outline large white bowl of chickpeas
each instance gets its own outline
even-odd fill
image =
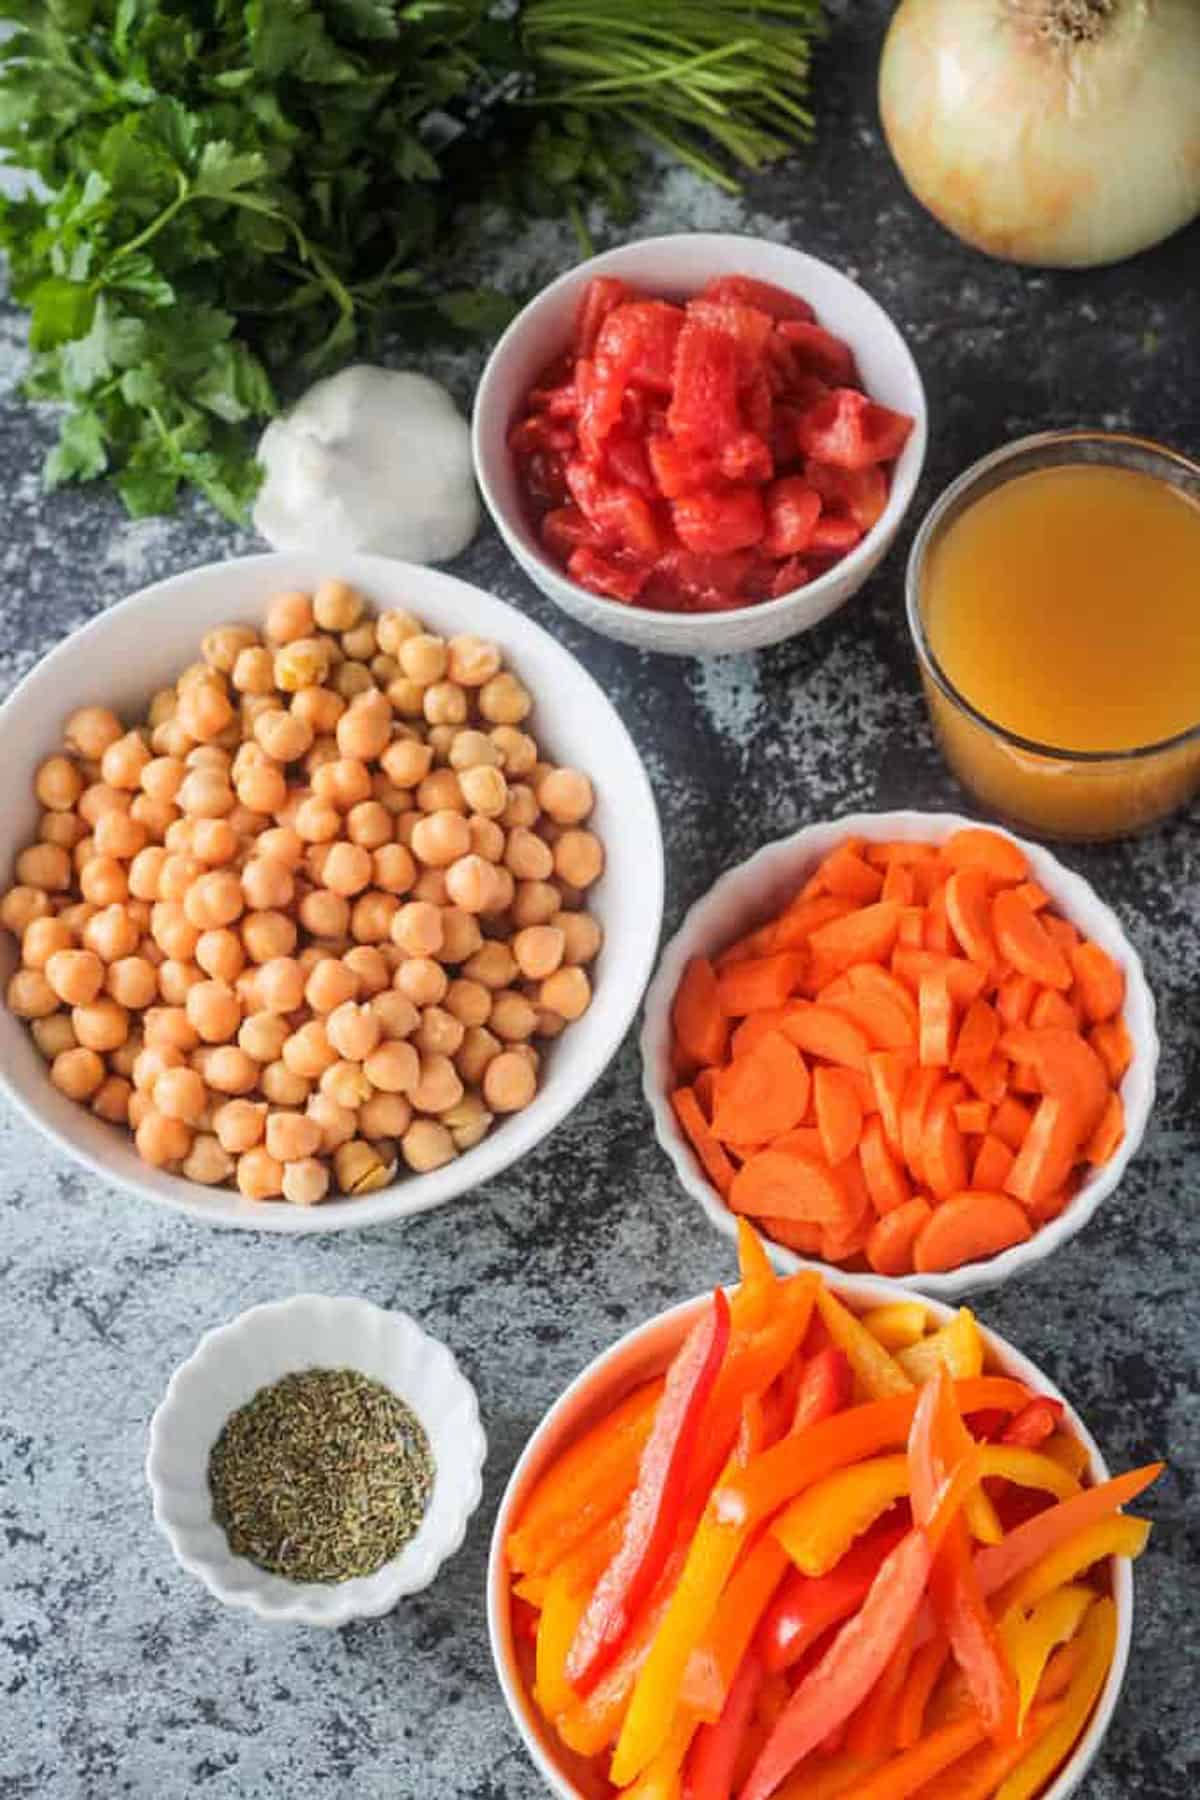
[[[365,1226],[423,1211],[477,1186],[532,1148],[588,1092],[621,1042],[637,1010],[657,949],[663,897],[662,841],[651,788],[629,734],[595,681],[551,636],[510,607],[453,577],[386,559],[268,555],[194,569],[144,590],[102,614],[44,658],[0,710],[7,801],[0,817],[0,1078],[17,1105],[56,1143],[102,1177],[210,1223],[292,1232]]]

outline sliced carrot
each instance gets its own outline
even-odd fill
[[[999,1105],[1006,1095],[1008,1083],[1007,1065],[1001,1057],[997,1056],[982,1064],[971,1063],[964,1066],[961,1072],[968,1085],[980,1099],[993,1106]]]
[[[868,1073],[862,1070],[843,1068],[843,1072],[854,1085],[859,1097],[864,1119],[879,1112],[879,1106],[873,1083]]]
[[[951,998],[957,1006],[968,1007],[980,996],[987,984],[987,971],[965,958],[926,949],[898,946],[891,959],[891,971],[913,995],[917,995],[922,974],[944,969]]]
[[[977,1152],[971,1174],[972,1185],[976,1188],[1002,1192],[1016,1156],[1014,1150],[993,1132],[989,1132],[984,1138]]]
[[[1059,1095],[1048,1095],[1041,1102],[1005,1183],[1005,1190],[1029,1206],[1045,1199],[1063,1188],[1078,1156],[1083,1135],[1078,1108]]]
[[[1104,1063],[1114,1086],[1122,1080],[1133,1059],[1133,1042],[1123,1019],[1118,1018],[1095,1026],[1090,1033],[1088,1041]]]
[[[914,1038],[918,1019],[918,1009],[912,993],[900,979],[879,964],[866,963],[853,966],[846,974],[851,988],[885,997],[908,1019],[913,1029]]]
[[[722,1196],[727,1197],[732,1186],[735,1172],[724,1151],[709,1127],[694,1089],[685,1087],[675,1091],[670,1098],[681,1128],[691,1144],[707,1177]]]
[[[799,1001],[789,1008],[782,1029],[794,1045],[811,1055],[855,1069],[866,1069],[869,1046],[866,1036],[858,1025],[834,1009]]]
[[[1035,1096],[1041,1093],[1041,1080],[1037,1070],[1031,1063],[1016,1063],[1010,1068],[1009,1085],[1013,1093]]]
[[[787,1013],[787,1007],[768,1007],[746,1015],[734,1030],[729,1042],[728,1054],[731,1059],[749,1053],[769,1032],[781,1030]]]
[[[941,1082],[927,1109],[923,1129],[921,1153],[924,1178],[935,1198],[941,1199],[968,1186],[969,1174],[966,1147],[954,1116],[956,1106],[963,1093],[962,1083],[952,1078]]]
[[[1111,1160],[1125,1138],[1125,1119],[1123,1105],[1119,1094],[1115,1091],[1110,1094],[1100,1121],[1087,1145],[1084,1153],[1087,1161],[1094,1166],[1101,1166]]]
[[[911,1196],[911,1189],[904,1170],[890,1148],[881,1115],[867,1119],[859,1145],[859,1154],[864,1178],[876,1214],[882,1217],[894,1211],[907,1202]]]
[[[757,1217],[789,1220],[821,1227],[841,1224],[847,1210],[843,1190],[834,1174],[828,1167],[794,1154],[768,1149],[747,1161],[737,1174],[731,1189],[729,1204],[734,1211]]]
[[[946,904],[944,884],[933,892],[926,907],[924,942],[925,948],[932,952],[944,955],[952,954],[955,946],[953,933],[950,926]]]
[[[696,957],[688,963],[676,993],[671,1014],[675,1039],[685,1058],[695,1065],[717,1064],[723,1060],[728,1042],[729,1022],[720,1000],[717,977],[710,961],[704,957]]]
[[[1047,911],[1040,921],[1048,935],[1070,961],[1070,952],[1082,942],[1079,932],[1071,923],[1055,913]]]
[[[997,957],[991,922],[991,899],[992,885],[985,870],[976,865],[955,870],[947,882],[945,890],[947,916],[954,935],[968,959],[989,970],[994,967]]]
[[[767,1034],[751,1051],[735,1060],[715,1075],[712,1132],[717,1138],[735,1143],[766,1141],[800,1123],[808,1103],[810,1080],[806,1064],[793,1043],[779,1030]]]
[[[1021,1101],[1011,1096],[1007,1096],[994,1111],[990,1128],[992,1134],[996,1136],[1014,1152],[1019,1151],[1028,1133],[1033,1114]]]
[[[916,899],[916,883],[911,869],[906,865],[899,863],[888,864],[879,897],[886,901],[895,901],[905,908],[913,907]]]
[[[713,1104],[713,1090],[716,1071],[714,1067],[708,1066],[699,1071],[693,1084],[694,1093],[706,1121],[711,1120]]]
[[[1043,1094],[1065,1097],[1079,1113],[1082,1135],[1090,1136],[1103,1112],[1109,1090],[1107,1071],[1098,1054],[1077,1031],[1049,1027],[1041,1029],[1021,1028],[1004,1033],[1000,1045],[1001,1054],[1036,1070]]]
[[[919,1060],[922,1066],[943,1069],[950,1063],[954,1024],[954,1009],[945,972],[941,970],[927,973],[921,977],[918,993],[919,1023]]]
[[[1116,1015],[1123,1004],[1125,987],[1124,972],[1115,959],[1099,945],[1089,940],[1075,945],[1068,953],[1074,977],[1075,986],[1081,1000],[1085,1016],[1091,1024],[1100,1024]]]
[[[1026,1023],[1038,990],[1038,983],[1029,975],[1013,973],[1000,983],[996,998],[996,1010],[1004,1026],[1011,1028]]]
[[[772,1141],[770,1148],[804,1157],[819,1162],[826,1161],[824,1145],[820,1134],[814,1127],[800,1126],[780,1135]]]
[[[859,1026],[872,1049],[887,1050],[909,1049],[916,1041],[916,1033],[911,1019],[889,994],[850,982],[850,977],[859,972],[855,970],[838,980],[847,980],[848,988],[841,990],[836,983],[822,991],[821,1001],[832,1005]],[[875,968],[877,965],[861,965],[862,968]]]
[[[1037,1228],[1048,1223],[1063,1213],[1076,1190],[1069,1182],[1066,1187],[1042,1196],[1026,1206],[1025,1211],[1031,1223]]]
[[[879,899],[883,885],[883,875],[863,858],[852,839],[843,844],[823,861],[814,878],[822,884],[818,890],[865,905]]]
[[[955,832],[940,848],[941,858],[954,870],[970,867],[980,868],[997,883],[1019,883],[1025,880],[1028,873],[1028,862],[1023,852],[1013,840],[991,829],[980,827],[968,827]]]
[[[938,855],[933,858],[915,865],[913,870],[919,898],[926,907],[943,886],[950,872],[950,867]]]
[[[898,1155],[902,1154],[901,1110],[904,1092],[915,1059],[908,1052],[872,1052],[867,1058],[867,1073],[874,1090],[885,1135],[892,1150]]]
[[[998,952],[1020,973],[1031,976],[1038,984],[1066,990],[1072,983],[1072,970],[1065,954],[1047,928],[1046,921],[1050,915],[1036,913],[1010,889],[1000,889],[992,900],[992,925]]]
[[[898,945],[908,948],[922,948],[924,941],[924,907],[920,905],[906,905],[902,912],[898,929],[897,939]]]
[[[897,1277],[914,1272],[914,1246],[934,1215],[927,1201],[915,1196],[879,1218],[868,1236],[866,1247],[867,1260],[874,1271],[882,1275]]]
[[[984,1136],[988,1131],[992,1110],[987,1102],[980,1100],[958,1102],[954,1109],[954,1118],[960,1132],[965,1136]]]
[[[770,928],[772,936],[769,946],[770,951],[794,950],[806,946],[812,932],[837,919],[848,916],[855,910],[854,902],[829,894],[815,896],[799,896],[789,904]]]
[[[943,1272],[994,1256],[1033,1235],[1023,1208],[1005,1194],[971,1190],[949,1196],[933,1213],[914,1244],[914,1268],[921,1273]]]
[[[858,962],[886,960],[894,947],[901,909],[897,902],[880,902],[862,908],[855,913],[821,927],[810,935],[810,945],[817,964],[825,970],[829,978]]]
[[[880,867],[887,868],[894,865],[911,866],[934,862],[938,855],[937,847],[922,841],[883,841],[867,843],[864,853],[867,860]]]
[[[777,1216],[761,1215],[759,1222],[763,1230],[771,1239],[803,1256],[820,1257],[823,1252],[823,1232],[820,1226]]]
[[[1015,891],[1034,912],[1039,912],[1051,904],[1051,898],[1044,888],[1034,880],[1029,880],[1020,884]]]
[[[1032,1028],[1054,1027],[1075,1031],[1079,1030],[1079,1020],[1072,1004],[1059,989],[1043,988],[1036,997],[1030,1010],[1028,1021]]]
[[[863,1129],[862,1109],[857,1090],[845,1071],[822,1066],[813,1071],[813,1092],[817,1125],[828,1162],[835,1166],[851,1156],[857,1148]]]
[[[942,1070],[934,1068],[918,1067],[912,1071],[906,1083],[901,1109],[901,1142],[903,1158],[914,1178],[919,1182],[924,1180],[923,1161],[924,1128],[927,1109],[942,1078]]]
[[[767,1008],[782,1006],[797,989],[804,969],[804,958],[799,952],[786,951],[732,965],[717,977],[718,1004],[727,1017],[740,1017]],[[715,1061],[719,1058],[705,1058],[706,1061]]]

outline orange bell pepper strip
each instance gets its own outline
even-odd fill
[[[993,1594],[1067,1541],[1136,1498],[1162,1474],[1166,1465],[1160,1461],[1127,1473],[1072,1497],[1024,1522],[1009,1533],[1001,1544],[981,1550],[976,1557],[976,1572],[984,1595]]]
[[[586,1695],[616,1658],[642,1604],[648,1599],[668,1559],[685,1504],[691,1463],[706,1402],[716,1383],[730,1338],[730,1308],[723,1290],[715,1290],[711,1306],[692,1329],[668,1370],[664,1392],[640,1462],[637,1486],[629,1504],[622,1544],[594,1588],[567,1657],[566,1674],[577,1694]]]
[[[950,1648],[944,1634],[937,1633],[916,1649],[907,1673],[904,1688],[898,1701],[894,1734],[897,1748],[904,1749],[913,1746],[923,1735],[926,1710],[935,1687],[950,1656]]]
[[[683,1800],[684,1764],[697,1729],[695,1720],[685,1712],[680,1712],[673,1722],[663,1747],[650,1765],[632,1785],[621,1791],[620,1800]]]
[[[768,1530],[752,1545],[724,1589],[706,1634],[689,1659],[680,1695],[681,1702],[707,1724],[720,1718],[735,1674],[789,1567],[787,1554]]]
[[[1063,1700],[1059,1716],[998,1789],[994,1800],[1026,1800],[1038,1793],[1077,1742],[1109,1675],[1117,1640],[1117,1616],[1114,1601],[1105,1597],[1092,1606],[1078,1635],[1082,1654],[1080,1664]]]
[[[991,1800],[1000,1784],[1029,1753],[1032,1746],[1047,1731],[1060,1715],[1060,1708],[1048,1706],[1031,1715],[1024,1738],[1010,1746],[982,1745],[952,1765],[939,1776],[919,1789],[919,1800]]]
[[[586,1698],[577,1700],[556,1718],[555,1727],[564,1744],[583,1758],[593,1758],[612,1745],[618,1736],[635,1682],[663,1618],[683,1566],[686,1551],[682,1545],[677,1545],[654,1593],[635,1624],[618,1659]]]
[[[729,1471],[712,1498],[718,1514],[734,1522],[757,1522],[770,1516],[823,1476],[867,1456],[905,1445],[919,1395],[915,1389],[852,1408],[754,1456],[744,1469]],[[1013,1413],[1025,1405],[1031,1395],[1024,1384],[1005,1377],[984,1376],[954,1383],[959,1409],[966,1414],[992,1409]]]
[[[920,1529],[909,1532],[883,1563],[859,1612],[844,1624],[818,1664],[801,1682],[753,1768],[738,1800],[768,1800],[782,1781],[860,1706],[877,1682],[916,1615],[926,1590],[931,1566],[929,1546]]]
[[[730,1800],[739,1753],[752,1718],[764,1671],[761,1660],[753,1650],[748,1650],[742,1658],[719,1719],[714,1723],[701,1725],[692,1741],[686,1764],[685,1785],[688,1800]]]
[[[909,1796],[925,1792],[926,1784],[978,1746],[986,1735],[982,1720],[973,1712],[941,1726],[912,1747],[886,1762],[879,1770],[846,1790],[846,1800],[908,1800]]]
[[[783,1512],[771,1528],[797,1568],[810,1578],[828,1574],[840,1561],[853,1542],[909,1492],[909,1468],[904,1453],[866,1459],[832,1473],[810,1487]]]
[[[661,1378],[641,1385],[565,1451],[536,1484],[522,1508],[517,1523],[505,1544],[510,1567],[521,1574],[545,1574],[598,1526],[618,1511],[634,1488],[641,1453],[649,1437],[663,1389]]]
[[[553,1719],[576,1698],[566,1676],[567,1657],[596,1581],[610,1560],[620,1540],[620,1520],[614,1520],[601,1527],[573,1553],[562,1561],[548,1578],[545,1597],[539,1621],[536,1642],[534,1695],[544,1716]]]
[[[882,1564],[904,1536],[904,1525],[884,1523],[858,1540],[828,1574],[812,1579],[793,1567],[772,1601],[762,1622],[760,1645],[769,1672],[778,1672],[795,1664],[827,1630],[849,1617],[863,1602]]]
[[[1022,1730],[1052,1653],[1059,1645],[1072,1639],[1096,1597],[1095,1591],[1081,1584],[1068,1584],[1047,1595],[1028,1614],[1018,1610],[1009,1611],[1001,1621],[1001,1635],[1017,1675],[1020,1698],[1019,1725]]]
[[[735,1323],[750,1330],[764,1324],[769,1314],[779,1286],[779,1280],[770,1261],[762,1239],[745,1218],[739,1218],[737,1226],[737,1252],[741,1284]]]
[[[881,1399],[908,1391],[912,1385],[909,1377],[861,1321],[823,1285],[817,1294],[817,1307],[833,1342],[846,1356],[857,1379],[871,1398]]]
[[[855,1783],[871,1772],[872,1764],[847,1752],[816,1760],[809,1759],[797,1774],[789,1779],[776,1791],[775,1800],[838,1800],[849,1792]]]

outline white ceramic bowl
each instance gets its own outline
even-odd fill
[[[787,245],[734,234],[694,233],[637,241],[594,257],[556,279],[528,304],[504,333],[487,364],[474,401],[473,440],[476,476],[494,521],[514,557],[540,590],[575,618],[600,633],[643,649],[685,655],[728,653],[773,644],[806,631],[844,604],[868,579],[891,546],[919,481],[927,444],[927,406],[921,378],[907,345],[887,314],[858,284],[825,262]],[[524,399],[547,364],[568,347],[578,304],[586,286],[596,275],[619,276],[646,293],[670,299],[692,296],[714,275],[743,274],[775,284],[810,301],[823,325],[850,344],[871,397],[916,419],[915,427],[895,467],[887,510],[868,536],[832,570],[791,595],[734,611],[705,614],[667,613],[625,605],[595,594],[573,582],[542,550],[525,514],[506,438]]]
[[[39,812],[31,786],[38,763],[60,745],[63,720],[78,705],[101,702],[130,717],[197,656],[202,635],[225,621],[262,622],[270,597],[282,588],[311,588],[324,577],[338,576],[357,584],[377,609],[408,607],[438,632],[474,632],[495,641],[536,698],[531,727],[556,759],[592,773],[598,798],[593,824],[606,845],[607,871],[589,894],[589,906],[605,929],[592,1006],[548,1049],[541,1088],[528,1109],[499,1123],[477,1147],[429,1175],[404,1174],[388,1187],[363,1197],[335,1198],[313,1208],[245,1201],[236,1191],[205,1188],[142,1163],[127,1134],[58,1093],[26,1027],[0,1004],[0,1084],[36,1127],[95,1174],[208,1223],[287,1232],[318,1232],[369,1226],[425,1211],[467,1191],[516,1161],[562,1121],[601,1075],[632,1022],[653,965],[662,917],[663,850],[654,798],[639,755],[617,712],[592,677],[548,633],[510,606],[449,575],[382,557],[259,556],[196,568],[149,587],[103,613],[50,652],[19,685],[0,711],[6,803],[0,810],[0,887],[8,885],[17,851],[35,836]],[[16,940],[0,930],[0,993],[15,965]]]
[[[551,1734],[534,1705],[516,1648],[511,1620],[510,1579],[504,1545],[529,1491],[558,1455],[636,1385],[662,1371],[708,1298],[706,1294],[662,1313],[633,1330],[597,1358],[572,1382],[535,1430],[508,1483],[494,1526],[488,1568],[488,1620],[493,1659],[510,1714],[547,1788],[562,1800],[594,1800],[586,1772]],[[1065,1800],[1077,1791],[1097,1755],[1118,1701],[1130,1650],[1133,1616],[1133,1580],[1130,1562],[1117,1559],[1112,1568],[1112,1589],[1118,1615],[1118,1636],[1113,1662],[1104,1688],[1087,1729],[1066,1766],[1040,1800]],[[1089,1450],[1089,1479],[1095,1485],[1109,1478],[1108,1469],[1090,1433],[1058,1389],[1029,1361],[999,1335],[983,1330],[990,1368],[1063,1402],[1069,1425]],[[894,1301],[894,1285],[872,1277],[850,1277],[826,1270],[825,1279],[832,1290],[857,1311]],[[951,1319],[951,1308],[930,1299],[927,1310],[939,1326]]]
[[[704,1175],[679,1127],[669,1100],[670,1010],[683,970],[694,955],[712,954],[781,910],[818,863],[844,839],[941,841],[974,821],[952,814],[905,811],[856,815],[808,827],[767,846],[722,876],[690,910],[664,951],[647,996],[641,1041],[644,1093],[653,1115],[656,1133],[681,1182],[719,1231],[735,1239],[736,1219]],[[1041,1227],[1030,1240],[990,1259],[941,1274],[914,1274],[895,1284],[945,1298],[1000,1285],[1044,1259],[1083,1228],[1121,1179],[1144,1135],[1153,1104],[1159,1048],[1155,1004],[1138,955],[1113,912],[1081,876],[1069,870],[1046,849],[1002,831],[1024,850],[1033,877],[1045,888],[1065,917],[1117,959],[1126,977],[1125,1017],[1135,1051],[1120,1090],[1126,1118],[1126,1139],[1111,1162],[1089,1175],[1058,1218]],[[771,1243],[772,1260],[783,1270],[826,1266]]]
[[[266,1621],[333,1628],[390,1611],[402,1597],[428,1587],[444,1561],[458,1550],[481,1496],[486,1445],[475,1393],[446,1347],[426,1334],[410,1316],[353,1298],[300,1295],[285,1301],[256,1306],[204,1336],[191,1357],[176,1370],[151,1421],[146,1466],[156,1521],[179,1564],[227,1605],[248,1609]],[[214,1522],[207,1473],[209,1453],[229,1415],[263,1389],[291,1373],[310,1368],[351,1368],[382,1383],[410,1406],[428,1435],[436,1466],[430,1502],[418,1531],[398,1556],[371,1575],[338,1583],[301,1583],[267,1572],[231,1552],[224,1531]]]

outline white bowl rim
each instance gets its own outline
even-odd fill
[[[915,495],[927,456],[929,424],[928,400],[920,370],[904,336],[888,312],[867,288],[835,265],[791,245],[759,238],[749,233],[679,232],[632,240],[599,253],[564,271],[532,297],[505,329],[490,354],[477,387],[472,413],[472,451],[476,478],[489,512],[505,540],[515,525],[491,486],[482,445],[484,423],[492,398],[492,388],[501,356],[533,323],[537,308],[586,275],[613,272],[648,249],[662,249],[685,240],[698,245],[737,242],[758,246],[769,243],[774,250],[796,260],[797,266],[816,266],[859,291],[873,307],[895,343],[920,402],[905,452],[912,446],[917,450],[902,474],[894,464],[886,510],[854,548],[821,576],[789,593],[727,612],[672,614],[654,612],[656,618],[684,617],[692,629],[710,633],[712,649],[720,649],[724,637],[738,635],[731,624],[750,614],[765,621],[776,619],[801,600],[812,601],[815,611],[838,579],[850,581],[869,561],[880,537],[896,532]],[[558,565],[549,560],[531,533],[526,553],[537,567],[590,603],[608,598],[580,586]],[[622,603],[609,599],[609,606],[619,608]]]
[[[448,1346],[430,1334],[407,1310],[380,1306],[356,1296],[303,1292],[282,1300],[259,1303],[203,1333],[190,1354],[174,1369],[148,1427],[144,1472],[151,1495],[154,1521],[180,1567],[202,1583],[224,1605],[251,1612],[268,1623],[301,1624],[337,1630],[355,1619],[378,1617],[394,1609],[399,1600],[430,1585],[444,1563],[460,1550],[470,1521],[482,1498],[482,1473],[488,1451],[476,1391]],[[339,1584],[295,1584],[295,1594],[283,1601],[259,1586],[231,1587],[212,1562],[187,1550],[167,1512],[164,1439],[175,1409],[186,1405],[180,1394],[185,1380],[239,1350],[253,1334],[270,1333],[284,1318],[316,1310],[343,1326],[348,1338],[368,1319],[375,1329],[403,1335],[434,1353],[465,1412],[467,1428],[461,1439],[462,1461],[454,1486],[448,1474],[441,1490],[447,1500],[445,1530],[428,1552],[419,1574],[406,1574],[402,1567],[408,1546],[370,1576]],[[257,1577],[264,1573],[247,1564]],[[229,1554],[235,1564],[246,1562]],[[435,1494],[440,1473],[435,1471]],[[354,1355],[347,1349],[349,1367]]]
[[[758,848],[751,856],[727,869],[690,907],[664,949],[646,996],[641,1041],[643,1095],[652,1114],[657,1140],[670,1159],[680,1182],[722,1234],[735,1240],[738,1222],[709,1182],[702,1177],[657,1076],[669,1037],[671,1004],[687,959],[699,951],[691,938],[726,896],[752,888],[758,872],[791,858],[800,866],[806,854],[814,861],[850,836],[939,840],[962,828],[985,828],[1016,843],[1029,859],[1032,870],[1069,917],[1082,906],[1102,921],[1120,950],[1126,977],[1126,1017],[1132,1008],[1141,1018],[1131,1029],[1135,1045],[1134,1062],[1123,1080],[1123,1090],[1134,1074],[1139,1078],[1126,1109],[1126,1137],[1114,1158],[1086,1180],[1059,1216],[1043,1226],[1029,1240],[991,1258],[944,1273],[893,1278],[874,1276],[899,1291],[919,1290],[922,1295],[946,1299],[998,1285],[1045,1258],[1079,1232],[1118,1185],[1144,1137],[1153,1106],[1160,1047],[1156,1024],[1156,1006],[1140,957],[1116,914],[1082,875],[1066,867],[1052,851],[994,823],[947,811],[900,810],[854,813],[835,820],[815,822]],[[806,1267],[828,1274],[832,1266],[767,1240],[773,1263],[788,1273]]]
[[[510,1587],[504,1546],[513,1512],[539,1462],[545,1440],[562,1416],[577,1408],[593,1386],[599,1389],[608,1366],[626,1360],[642,1338],[678,1326],[677,1338],[711,1296],[707,1293],[680,1302],[635,1326],[595,1357],[566,1387],[535,1426],[505,1486],[492,1531],[486,1575],[488,1632],[493,1662],[511,1719],[547,1787],[562,1800],[585,1800],[579,1789],[562,1774],[534,1725],[531,1699],[526,1695],[511,1654]],[[1039,1800],[1069,1800],[1096,1759],[1120,1698],[1131,1648],[1134,1613],[1134,1581],[1130,1560],[1118,1557],[1112,1561],[1112,1593],[1117,1611],[1117,1641],[1105,1686],[1092,1711],[1087,1728],[1051,1787],[1039,1795]],[[1010,1375],[1063,1404],[1067,1423],[1088,1449],[1090,1479],[1095,1486],[1111,1478],[1109,1468],[1095,1439],[1069,1400],[1041,1369],[1000,1334],[977,1320],[989,1358]],[[823,1268],[826,1285],[855,1308],[887,1305],[896,1299],[895,1283],[873,1275],[849,1275]],[[954,1317],[954,1307],[923,1293],[919,1297],[939,1326]]]
[[[369,589],[372,571],[406,571],[470,595],[483,625],[511,617],[569,662],[608,715],[614,734],[626,744],[650,840],[646,845],[641,915],[650,922],[634,980],[616,1010],[600,1057],[557,1084],[549,1078],[542,1094],[557,1090],[553,1103],[530,1129],[529,1113],[511,1114],[479,1144],[446,1166],[425,1175],[404,1174],[384,1188],[341,1205],[336,1201],[305,1208],[265,1202],[251,1211],[236,1190],[205,1188],[206,1203],[202,1210],[190,1191],[196,1186],[182,1177],[163,1175],[164,1187],[112,1170],[50,1121],[12,1079],[0,1058],[0,1088],[24,1117],[50,1142],[107,1184],[125,1189],[201,1224],[244,1230],[298,1234],[356,1230],[419,1215],[468,1193],[506,1169],[556,1130],[602,1076],[635,1020],[658,950],[665,889],[665,855],[656,801],[644,762],[623,719],[595,677],[567,647],[521,609],[453,575],[379,555],[331,557],[342,573]],[[35,680],[44,681],[57,664],[103,633],[114,616],[150,606],[220,572],[236,582],[239,570],[294,567],[298,562],[319,560],[294,552],[269,552],[194,565],[146,586],[110,606],[53,646],[19,681],[0,706],[0,742],[10,710]],[[236,592],[229,605],[236,611]]]

